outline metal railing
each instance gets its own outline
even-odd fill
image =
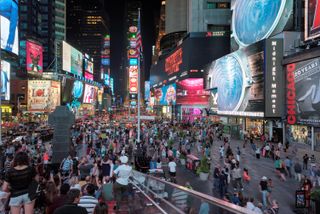
[[[149,196],[150,199],[158,205],[155,206],[161,207],[161,212],[164,213],[176,214],[193,213],[203,213],[226,214],[253,214],[255,213],[243,207],[238,206],[228,202],[194,190],[167,181],[161,178],[161,173],[158,173],[159,177],[157,177],[142,173],[137,171],[133,171],[133,175],[131,178],[131,182],[134,186],[138,187],[140,191]]]

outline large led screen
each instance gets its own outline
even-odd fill
[[[144,100],[147,101],[149,100],[150,94],[150,81],[145,81],[145,89]]]
[[[67,105],[71,110],[75,110],[79,108],[82,102],[82,100],[84,89],[84,85],[82,81],[76,80],[73,84],[71,94],[71,99],[69,103],[67,103]]]
[[[175,105],[176,103],[176,84],[170,84],[172,85],[167,85],[160,88],[155,91],[155,95],[157,102],[161,105]]]
[[[245,47],[249,45],[270,37],[271,36],[281,32],[285,29],[292,14],[293,8],[293,0],[262,0],[264,1],[256,0],[236,0],[233,7],[232,26],[232,50],[236,50],[240,47]]]
[[[176,83],[177,87],[177,104],[184,105],[203,105],[207,106],[208,104],[209,96],[209,92],[205,90],[204,89],[204,79],[202,78],[189,78],[184,80],[183,80]]]
[[[136,66],[129,66],[129,93],[133,94],[137,94],[138,92],[138,67]]]
[[[297,63],[287,65],[287,98],[287,120],[288,124],[297,124],[295,123],[310,124],[316,126],[320,126],[320,58],[313,59]]]
[[[43,47],[40,45],[30,41],[27,41],[26,44],[26,68],[27,72],[43,73]]]
[[[18,36],[18,21],[19,19],[18,6],[15,0],[1,0],[0,3],[0,12],[1,40],[1,49],[11,52],[18,55],[18,49],[19,45]]]
[[[84,70],[85,72],[93,74],[94,70],[94,68],[93,59],[89,57],[89,56],[85,54],[84,59]]]
[[[213,62],[210,67],[207,79],[207,89],[216,89],[217,91],[218,114],[263,117],[264,115],[264,46],[262,42],[260,42],[225,56]]]
[[[320,35],[320,4],[319,0],[305,0],[305,40],[308,40],[318,38]]]
[[[94,80],[93,74],[86,72],[85,73],[85,79],[90,80],[94,81],[92,80]]]
[[[9,63],[6,61],[1,60],[1,100],[10,100],[10,63]]]
[[[96,102],[97,94],[97,87],[87,84],[85,84],[84,95],[83,99],[83,103],[89,103],[94,104]]]
[[[80,76],[82,76],[83,56],[81,52],[71,46],[67,43],[63,41],[63,62],[62,64],[63,70],[74,74]]]
[[[29,80],[28,83],[28,111],[32,111],[49,112],[54,110],[56,106],[60,106],[60,82],[53,81],[47,80]]]

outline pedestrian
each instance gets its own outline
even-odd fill
[[[294,165],[295,179],[299,181],[300,183],[301,181],[301,179],[302,167],[298,160],[297,160]]]
[[[309,157],[306,153],[303,157],[303,169],[308,170],[308,165]]]
[[[236,158],[238,162],[240,162],[240,158],[241,152],[239,146],[237,146],[237,151]]]
[[[242,180],[241,169],[240,169],[238,164],[236,164],[235,168],[232,170],[231,175],[232,173],[233,184],[234,190],[237,191],[239,186],[242,192],[244,189],[243,190]]]
[[[222,144],[219,149],[220,159],[223,159],[224,155],[224,147]]]
[[[266,206],[267,208],[267,204],[268,188],[268,184],[267,180],[268,180],[266,176],[263,176],[261,179],[260,184],[259,182],[259,187],[261,194],[262,198],[262,202],[265,208]]]
[[[227,188],[227,175],[223,172],[225,171],[223,171],[219,173],[219,190],[220,198],[223,198],[225,194],[227,191],[226,186]]]
[[[256,147],[255,154],[256,154],[256,158],[259,159],[260,159],[260,155],[261,151],[259,147]]]
[[[56,209],[54,212],[54,214],[69,214],[73,213],[82,214],[87,214],[87,210],[83,207],[78,206],[79,200],[80,202],[80,197],[81,193],[80,190],[76,189],[71,189],[68,193],[66,199],[66,204],[61,207]]]
[[[243,178],[244,182],[245,182],[249,183],[251,179],[251,176],[250,178],[248,170],[249,169],[245,168],[243,170]]]
[[[292,163],[291,159],[287,156],[285,160],[284,159],[285,168],[287,173],[290,178],[292,177],[291,171]]]
[[[172,157],[170,157],[168,165],[169,169],[169,174],[171,178],[171,179],[175,180],[176,174],[176,166],[177,166]]]

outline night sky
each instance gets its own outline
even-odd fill
[[[131,0],[105,0],[105,8],[109,16],[110,20],[111,42],[111,76],[115,78],[116,85],[118,85],[117,81],[123,73],[120,73],[119,70],[121,62],[122,51],[124,51],[125,39],[125,30],[124,26],[125,16],[124,18],[125,12],[124,10],[126,1],[127,2]],[[144,52],[146,80],[149,78],[149,72],[151,64],[152,56],[152,47],[155,43],[156,37],[155,25],[158,21],[160,13],[161,0],[141,0],[142,4],[141,17],[141,27],[143,47]]]

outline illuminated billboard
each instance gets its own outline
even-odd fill
[[[204,79],[202,78],[190,78],[183,80],[176,83],[177,87],[177,104],[184,105],[208,105],[209,96],[209,92],[204,89]]]
[[[97,94],[98,92],[97,99],[98,103],[101,105],[102,105],[103,99],[103,95],[104,91],[102,87],[101,89],[98,89],[98,90]]]
[[[162,105],[175,105],[176,103],[176,84],[170,84],[172,85],[167,85],[162,87],[161,90],[161,97],[159,99],[159,104]]]
[[[315,126],[320,126],[320,58],[315,58],[306,61],[302,61],[297,63],[293,63],[286,66],[287,70],[287,94],[286,98],[287,102],[287,120],[288,124],[293,125],[297,123],[314,125]]]
[[[97,92],[98,88],[94,86],[87,84],[85,84],[84,95],[83,99],[83,103],[87,103],[94,104],[96,101],[97,96]]]
[[[232,43],[231,41],[232,50],[236,50],[238,49],[268,38],[281,32],[286,28],[291,17],[293,13],[293,0],[266,0],[262,1],[252,0],[236,0],[232,8],[233,9],[232,22]]]
[[[94,78],[92,73],[85,72],[85,79],[90,80],[92,80],[93,82]]]
[[[237,51],[218,59],[211,64],[207,80],[207,84],[208,88],[217,90],[218,114],[225,115],[250,116],[264,117],[264,58],[263,43],[261,42],[241,50]]]
[[[104,84],[108,86],[110,85],[110,78],[109,74],[105,73],[107,74],[104,74]]]
[[[138,58],[130,58],[129,60],[129,64],[130,66],[134,66],[138,65]]]
[[[63,58],[62,67],[64,71],[69,72],[76,75],[81,76],[82,76],[83,58],[83,57],[82,53],[67,43],[63,41]]]
[[[42,73],[43,71],[43,46],[30,41],[26,41],[26,68],[27,72]]]
[[[28,111],[32,111],[49,112],[54,111],[55,107],[60,105],[60,82],[53,81],[47,80],[29,80],[28,83]]]
[[[77,80],[73,82],[71,94],[71,99],[69,103],[66,105],[70,108],[69,109],[76,111],[75,110],[79,108],[82,102],[83,93],[84,89],[84,85],[82,81],[79,81]]]
[[[308,40],[318,38],[320,35],[320,4],[319,0],[305,0],[305,40]]]
[[[149,100],[150,96],[150,81],[145,81],[145,92],[144,96],[145,94],[144,100],[147,101]]]
[[[89,55],[85,54],[84,57],[84,70],[85,72],[93,74],[94,72],[94,65],[92,57],[91,59]]]
[[[129,66],[129,93],[133,94],[137,94],[138,92],[138,66]]]
[[[19,42],[18,39],[18,23],[19,17],[18,6],[15,0],[1,0],[0,3],[0,13],[1,39],[1,49],[11,52],[18,55]]]
[[[11,64],[6,61],[1,60],[1,100],[10,100],[10,72],[11,70],[10,65]]]
[[[110,88],[113,95],[114,93],[114,79],[112,78],[110,78]]]

